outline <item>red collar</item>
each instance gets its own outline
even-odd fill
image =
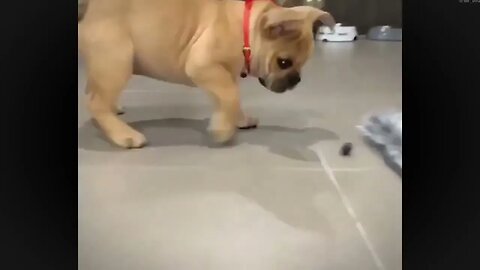
[[[244,71],[242,71],[241,76],[243,78],[247,77],[248,74],[250,74],[251,55],[250,38],[250,17],[253,4],[254,0],[245,0],[244,2],[243,27],[243,34],[244,42],[243,51],[245,63],[244,66]],[[269,0],[275,4],[276,4],[276,0]]]

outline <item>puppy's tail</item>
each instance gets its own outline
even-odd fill
[[[87,10],[88,6],[88,0],[78,0],[78,22],[80,22],[83,18]]]

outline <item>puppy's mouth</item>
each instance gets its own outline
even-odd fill
[[[272,82],[268,83],[265,79],[261,77],[258,79],[261,85],[262,85],[266,88],[275,93],[283,93],[287,91],[287,90],[291,90],[294,89],[301,80],[299,74],[295,72],[284,78],[275,80]]]
[[[281,85],[274,83],[269,87],[266,82],[263,78],[258,78],[259,81],[261,85],[265,87],[267,89],[275,93],[283,93],[287,90],[290,90],[294,88],[292,87],[286,87],[283,85]]]
[[[259,81],[261,85],[268,89],[268,87],[267,87],[264,79],[260,77],[261,78],[258,78]]]

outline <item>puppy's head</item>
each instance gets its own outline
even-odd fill
[[[276,7],[269,10],[261,15],[257,29],[256,44],[260,44],[255,48],[257,73],[260,82],[263,86],[272,91],[278,93],[282,93],[295,87],[301,80],[301,69],[313,51],[314,43],[312,28],[315,23],[319,21],[326,25],[333,27],[335,24],[333,17],[327,12],[311,7],[302,6],[290,8]]]

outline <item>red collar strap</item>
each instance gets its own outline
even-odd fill
[[[250,74],[251,55],[250,38],[250,17],[253,4],[255,0],[245,0],[244,2],[243,27],[243,36],[244,40],[243,53],[245,62],[244,71],[242,71],[241,76],[243,78],[247,77],[248,74]],[[276,0],[269,0],[272,2],[276,4]]]

